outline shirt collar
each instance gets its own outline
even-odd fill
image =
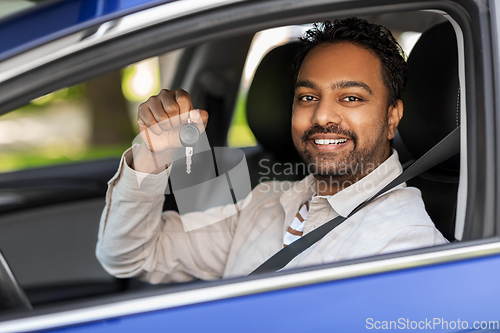
[[[340,215],[346,217],[360,204],[374,195],[401,173],[403,169],[399,161],[397,151],[393,149],[391,156],[378,167],[362,179],[332,196],[315,196],[326,198],[333,209]],[[308,175],[282,194],[280,201],[286,212],[289,209],[295,210],[295,206],[299,206],[313,196],[315,192],[314,185],[314,175]]]
[[[308,175],[303,179],[292,186],[282,194],[280,198],[280,202],[284,209],[287,214],[291,213],[295,215],[300,205],[307,201],[312,197],[315,192],[314,185],[315,181],[313,175]]]

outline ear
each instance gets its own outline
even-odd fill
[[[399,99],[396,105],[397,106],[390,106],[388,112],[388,140],[390,140],[394,138],[397,127],[403,115],[403,102]]]

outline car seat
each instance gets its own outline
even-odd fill
[[[448,21],[437,25],[424,32],[414,47],[408,59],[409,76],[405,92],[402,99],[404,104],[404,115],[399,125],[398,130],[404,146],[395,144],[397,151],[403,151],[405,147],[413,158],[417,159],[448,134],[460,124],[460,95],[458,73],[458,56],[457,39],[453,27]],[[456,196],[458,188],[460,164],[460,159],[457,155],[409,181],[407,185],[416,187],[421,190],[427,211],[437,227],[447,239],[454,240],[456,203]]]
[[[256,71],[248,92],[246,108],[248,124],[259,144],[259,148],[247,154],[247,158],[252,186],[267,180],[300,180],[306,175],[305,169],[298,167],[302,161],[295,149],[291,135],[291,116],[294,91],[294,79],[293,62],[298,49],[298,42],[292,42],[274,48],[263,58]],[[268,174],[270,166],[274,168],[272,172]]]
[[[400,154],[400,160],[404,166],[413,159],[417,159],[454,129],[459,123],[458,55],[455,33],[450,23],[446,22],[437,25],[424,32],[408,58],[409,78],[403,99],[404,105],[404,115],[393,143]],[[247,158],[253,187],[264,180],[299,180],[305,176],[305,170],[299,168],[285,174],[284,169],[297,166],[301,162],[291,139],[291,114],[294,90],[294,75],[292,66],[298,46],[298,42],[292,42],[273,49],[264,57],[256,71],[247,96],[247,121],[260,146],[257,150],[248,151]],[[420,189],[429,215],[443,235],[450,240],[454,239],[454,224],[459,171],[459,157],[456,156],[413,179],[407,183]],[[269,173],[268,166],[275,165],[274,172]]]

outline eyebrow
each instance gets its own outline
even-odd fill
[[[332,89],[336,90],[337,89],[343,89],[348,88],[357,87],[361,88],[365,90],[371,95],[373,95],[372,91],[368,85],[362,82],[358,81],[342,81],[335,83],[332,85]]]
[[[365,90],[371,95],[373,95],[372,91],[368,85],[362,82],[358,81],[347,81],[343,80],[335,83],[331,86],[333,90],[350,88],[355,87],[361,88]],[[295,89],[302,87],[314,89],[317,89],[317,84],[312,81],[308,80],[300,80],[302,81],[298,81],[295,85]]]
[[[317,88],[317,85],[313,82],[309,80],[300,80],[302,81],[297,81],[295,85],[295,89],[299,88],[300,87],[315,89]]]

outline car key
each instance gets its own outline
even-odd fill
[[[191,120],[188,112],[188,124],[186,124],[180,129],[179,136],[180,141],[183,147],[185,147],[186,159],[186,170],[187,174],[191,174],[191,166],[192,162],[193,148],[197,143],[199,139],[200,134],[199,130],[195,125],[191,124]]]

